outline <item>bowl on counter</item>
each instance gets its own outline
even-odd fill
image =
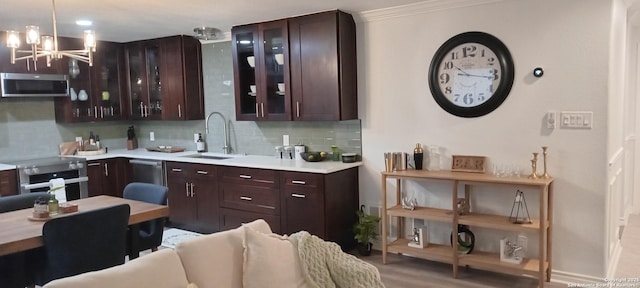
[[[353,163],[357,161],[357,154],[355,153],[343,153],[342,155],[341,153],[342,162],[345,163]]]
[[[327,153],[325,152],[301,152],[300,154],[303,159],[308,162],[317,162],[322,161],[326,159]]]

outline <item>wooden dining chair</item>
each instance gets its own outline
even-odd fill
[[[52,219],[46,222],[43,227],[43,234],[44,246],[32,253],[29,258],[34,263],[35,277],[35,284],[42,286],[52,280],[79,274],[86,272],[100,270],[125,263],[126,247],[126,235],[130,212],[130,207],[127,203],[115,206],[81,212]]]
[[[0,287],[13,288],[23,288],[26,286],[33,284],[27,272],[28,270],[27,264],[25,260],[26,254],[23,252],[0,256]],[[33,193],[12,195],[0,197],[0,213],[2,213],[29,208],[33,207],[36,200],[41,199],[47,200],[49,197],[49,193],[45,192],[35,192]]]
[[[138,234],[128,236],[130,240],[128,251],[129,258],[134,258],[138,256],[139,252],[149,249],[156,251],[157,247],[161,245],[165,221],[165,217],[156,219],[141,223],[137,227],[138,233],[135,232],[136,229],[130,229],[129,233]],[[160,185],[147,183],[134,182],[128,184],[124,189],[123,194],[123,198],[161,205],[167,205],[168,187]]]

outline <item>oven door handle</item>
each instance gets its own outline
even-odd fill
[[[50,187],[50,183],[48,182],[41,182],[43,183],[27,184],[22,184],[23,189],[28,190],[40,188]],[[71,184],[83,182],[87,182],[89,178],[85,176],[84,177],[72,178],[68,179],[64,179],[66,185],[67,184]]]

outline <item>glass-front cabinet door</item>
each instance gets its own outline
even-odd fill
[[[289,89],[288,49],[287,24],[286,20],[233,27],[232,32],[236,109],[236,120],[291,120]]]
[[[127,48],[127,65],[129,73],[128,83],[130,104],[130,115],[132,119],[159,119],[162,111],[162,103],[160,73],[160,48],[156,41],[142,41],[129,44]]]
[[[123,66],[124,62],[124,51],[122,45],[118,43],[106,42],[101,42],[99,48],[101,52],[95,60],[92,69],[92,73],[93,77],[92,82],[92,90],[95,106],[94,117],[98,119],[107,120],[119,120],[123,119],[122,96],[120,81],[121,77],[120,70]]]

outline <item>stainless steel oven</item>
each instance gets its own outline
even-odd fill
[[[48,158],[34,159],[14,162],[17,168],[20,193],[27,193],[45,191],[49,191],[49,180],[57,178],[61,178],[65,180],[65,189],[67,196],[67,200],[74,200],[88,197],[88,181],[86,160],[81,158],[67,157],[52,157]]]

